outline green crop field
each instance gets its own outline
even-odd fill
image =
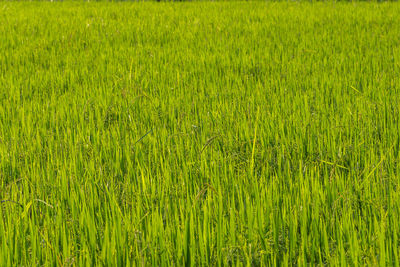
[[[0,2],[0,266],[312,266],[400,266],[400,247],[400,3],[209,2],[163,3],[25,2]]]

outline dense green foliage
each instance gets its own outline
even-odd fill
[[[108,266],[145,265],[282,265],[330,264],[335,265],[399,265],[400,203],[399,175],[400,43],[400,4],[334,4],[237,2],[233,3],[18,3],[2,2],[0,8],[0,259],[1,266],[56,265],[104,265]]]

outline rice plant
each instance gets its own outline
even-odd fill
[[[212,2],[161,3],[31,2],[0,2],[0,266],[307,266],[314,265],[351,266],[399,266],[400,202],[399,128],[400,92],[400,7],[399,3]]]

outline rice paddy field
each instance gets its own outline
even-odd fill
[[[218,2],[188,2],[184,3],[0,2],[0,262],[2,266],[369,266],[399,266],[400,236],[400,136],[400,3]]]

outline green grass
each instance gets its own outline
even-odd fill
[[[129,265],[175,266],[245,265],[265,266],[308,265],[399,266],[400,142],[400,3],[268,3],[258,2],[146,3],[22,3],[0,2],[0,242],[0,262],[2,266],[122,266]]]

